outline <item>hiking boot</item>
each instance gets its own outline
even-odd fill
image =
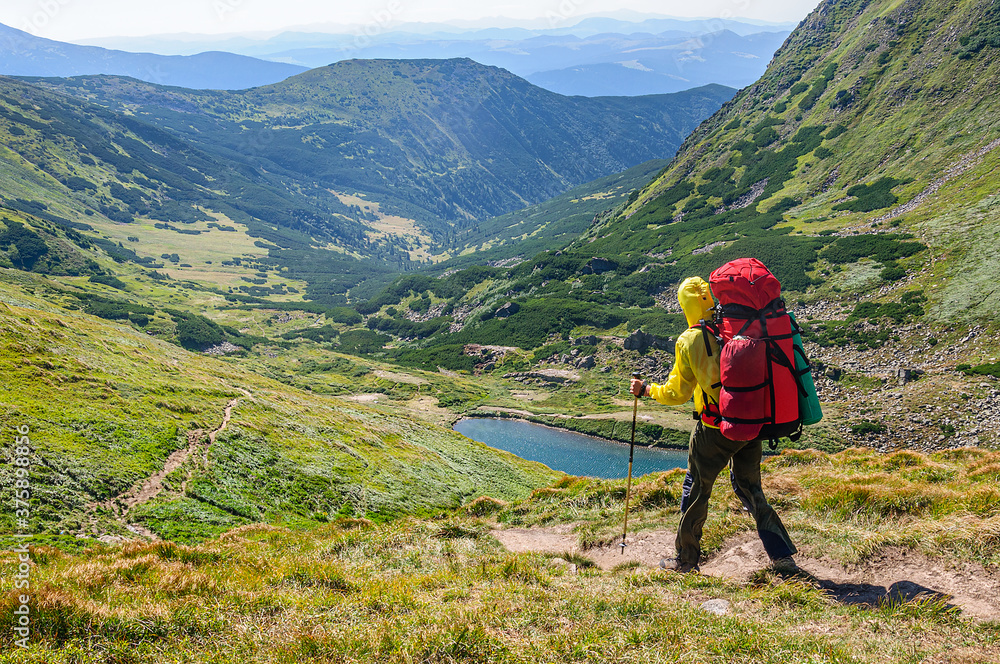
[[[773,571],[780,573],[795,573],[800,571],[800,569],[794,560],[791,556],[784,557],[772,560],[770,566]]]
[[[685,574],[699,571],[698,564],[680,562],[678,559],[661,559],[659,564],[660,568],[669,571]]]

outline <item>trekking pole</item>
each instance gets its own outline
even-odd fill
[[[620,545],[622,554],[624,554],[625,547],[627,546],[626,541],[628,517],[628,513],[634,453],[634,446],[637,412],[638,396],[634,396],[633,412],[628,473],[624,518],[623,534],[622,541]],[[641,374],[637,371],[632,373],[632,378],[640,378]]]

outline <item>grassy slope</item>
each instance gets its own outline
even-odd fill
[[[134,329],[61,308],[65,296],[45,282],[5,270],[2,342],[4,420],[11,426],[30,426],[36,454],[34,531],[47,538],[72,545],[74,534],[126,533],[103,503],[112,500],[162,468],[167,455],[187,446],[187,433],[198,428],[207,432],[221,425],[223,406],[238,397],[232,421],[207,451],[207,469],[194,461],[208,446],[203,442],[198,453],[165,480],[166,493],[129,513],[129,520],[146,523],[153,531],[184,541],[195,540],[253,520],[308,521],[338,512],[388,517],[402,512],[427,513],[483,492],[505,497],[518,496],[552,475],[547,471],[440,429],[333,398],[310,394],[157,340]],[[11,468],[2,471],[5,499],[12,488]],[[8,534],[15,528],[9,511],[1,527]],[[11,454],[12,438],[6,437],[2,454]],[[185,493],[180,486],[190,474]]]
[[[792,228],[807,233],[848,228],[868,232],[878,229],[871,221],[897,206],[873,212],[834,211],[852,185],[872,183],[884,176],[910,181],[893,189],[900,205],[906,204],[963,159],[1000,137],[1000,108],[996,104],[1000,65],[989,46],[968,59],[959,59],[959,37],[973,32],[994,6],[991,0],[969,0],[933,4],[913,2],[826,2],[805,21],[778,52],[764,77],[741,93],[688,138],[669,169],[649,185],[624,215],[634,214],[687,177],[696,179],[709,167],[729,164],[737,142],[753,138],[753,130],[764,118],[776,118],[781,142],[805,127],[844,125],[846,133],[823,144],[834,156],[819,159],[813,153],[800,158],[789,182],[756,205],[762,212],[787,195],[800,203],[784,216]],[[974,319],[982,321],[992,318],[989,297],[971,307],[956,306],[981,270],[991,270],[992,260],[977,253],[990,226],[975,224],[975,233],[957,232],[956,224],[966,231],[983,214],[969,211],[988,208],[998,185],[993,153],[981,167],[960,174],[910,213],[898,215],[905,229],[915,231],[931,248],[938,273],[921,275],[920,284],[926,287],[945,273],[956,278],[946,289],[934,289],[931,314],[936,320]],[[836,73],[812,108],[804,110],[799,106],[810,90],[790,94],[796,77],[812,88],[830,63],[837,63]],[[838,95],[851,97],[851,104],[838,104]],[[679,211],[687,198],[676,203]]]
[[[12,650],[10,623],[0,624],[1,661],[383,661],[635,661],[780,662],[997,661],[996,623],[971,624],[937,601],[890,602],[871,608],[838,604],[808,582],[758,573],[750,586],[629,569],[568,575],[539,556],[506,554],[484,532],[490,523],[459,512],[441,519],[404,519],[373,526],[345,519],[304,532],[301,528],[340,512],[385,517],[402,508],[420,513],[463,502],[483,492],[515,498],[551,476],[507,458],[493,456],[441,429],[263,378],[230,363],[193,355],[137,332],[60,308],[73,301],[38,278],[6,269],[2,318],[5,423],[31,425],[43,465],[35,481],[38,542],[76,543],[56,531],[126,532],[107,510],[87,511],[87,503],[122,490],[161,467],[166,454],[183,447],[188,429],[218,427],[224,404],[238,398],[232,421],[210,449],[207,470],[192,461],[167,478],[163,496],[131,512],[130,517],[180,541],[195,541],[259,519],[290,527],[249,525],[190,548],[171,544],[95,547],[79,555],[35,548],[35,651],[26,655]],[[997,565],[997,456],[984,450],[884,456],[851,449],[838,455],[790,451],[766,464],[765,486],[802,547],[850,565],[898,546],[947,562]],[[993,258],[983,224],[995,216],[995,157],[989,154],[981,164],[946,184],[903,222],[931,246],[932,265],[921,256],[901,262],[931,299],[930,319],[942,337],[941,363],[953,363],[952,343],[965,354],[990,352],[990,346],[959,347],[964,330],[946,330],[956,320],[982,321]],[[877,142],[901,137],[860,121],[829,143],[845,166],[833,192],[813,192],[832,172],[832,160],[801,158],[798,173],[774,198],[802,191],[803,201],[786,214],[787,222],[808,231],[861,225],[882,212],[833,214],[831,208],[880,149],[899,170],[874,171],[916,178],[895,190],[904,203],[940,172],[914,164]],[[575,524],[585,544],[615,539],[624,483],[567,479],[499,511],[496,518],[506,524]],[[427,373],[404,381],[363,374],[354,382],[306,364],[342,359],[321,344],[304,344],[259,371],[316,391],[373,390],[401,400],[441,389]],[[652,475],[636,483],[634,528],[645,529],[675,524],[681,474]],[[588,375],[581,389],[535,391],[561,412],[613,404],[615,376]],[[714,504],[704,542],[711,553],[733,536],[752,535],[752,524],[732,500]],[[726,115],[693,138],[685,157],[696,171],[726,156],[712,153],[713,140],[737,140],[746,129],[723,130]],[[975,114],[957,97],[937,106],[935,123],[945,123],[951,108],[962,128],[985,120],[984,132],[994,131],[988,96]],[[820,32],[806,32],[787,62],[803,65],[810,84],[821,65],[805,57],[831,47]],[[832,274],[831,282],[864,284],[870,297],[881,288],[868,265],[859,262]],[[919,14],[928,34],[981,8],[958,3],[950,20],[928,5]],[[908,413],[969,388],[950,375],[946,394],[905,393]],[[144,299],[219,298],[200,291],[162,290],[129,277]],[[793,98],[782,135],[809,121],[844,82],[839,72],[813,110],[796,121]],[[485,282],[467,296],[497,304],[510,285],[499,279]],[[851,3],[824,4],[827,28],[858,15]],[[703,600],[717,597],[733,601],[734,615],[715,617],[697,609]],[[231,311],[212,315],[265,328],[271,313]],[[960,66],[943,59],[930,72],[976,67],[993,74],[994,62],[982,54]],[[868,41],[848,30],[866,63],[851,72],[866,72],[889,42],[865,52]],[[953,142],[969,141],[939,159],[938,169],[986,141],[961,134]],[[859,372],[844,384],[879,399],[875,381]],[[765,99],[745,98],[746,128],[764,116]],[[868,8],[860,25],[874,25],[872,15],[910,6],[886,3]],[[465,376],[456,382],[476,401],[488,389]],[[676,165],[637,205],[683,176]],[[893,97],[889,87],[867,97],[874,113]],[[310,324],[301,317],[273,324],[283,330]],[[856,133],[876,142],[841,149]],[[3,585],[2,609],[14,608],[13,593]],[[929,161],[944,140],[918,152]],[[498,389],[502,403],[517,405],[518,398]],[[577,324],[572,335],[600,331]],[[812,297],[838,297],[822,287]],[[898,73],[894,58],[883,76]],[[484,477],[471,469],[494,468]]]
[[[17,606],[12,591],[0,596],[2,662],[188,661],[193,662],[551,662],[556,661],[649,662],[860,663],[923,661],[962,663],[996,661],[1000,652],[995,623],[970,620],[940,600],[889,601],[871,605],[839,601],[810,577],[783,578],[761,569],[747,585],[699,575],[682,576],[630,565],[608,571],[585,567],[587,554],[573,558],[581,566],[578,575],[540,555],[506,553],[487,532],[492,525],[573,522],[583,542],[616,536],[625,482],[567,479],[507,507],[480,503],[437,520],[401,520],[377,526],[347,519],[302,533],[269,526],[246,526],[194,547],[163,543],[94,548],[80,555],[36,548],[32,651],[13,652],[8,608]],[[765,465],[765,488],[783,496],[780,507],[794,539],[830,564],[850,564],[899,546],[957,566],[997,562],[996,523],[996,455],[982,452],[925,456],[906,452],[885,458],[858,449],[836,454],[788,452]],[[634,485],[633,514],[637,528],[673,526],[683,473],[650,474]],[[733,498],[714,505],[705,539],[709,551],[736,534],[752,535],[752,524]],[[730,601],[729,615],[713,615],[698,607],[709,598]]]

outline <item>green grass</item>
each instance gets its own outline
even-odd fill
[[[132,511],[127,518],[180,541],[195,542],[248,522],[270,521],[301,525],[320,521],[340,512],[386,519],[405,513],[428,514],[484,493],[505,500],[525,494],[554,475],[548,470],[470,441],[446,429],[289,386],[216,359],[188,352],[135,330],[45,303],[28,289],[5,284],[18,305],[0,304],[0,370],[6,376],[0,391],[5,427],[29,426],[32,434],[33,531],[40,536],[126,534],[125,525],[98,503],[113,500],[162,468],[168,455],[187,446],[188,432],[218,429],[227,403],[238,398],[231,421],[206,454],[204,442],[186,464],[165,479],[163,494]],[[0,469],[0,500],[12,500],[12,468]],[[379,379],[387,392],[422,386]],[[0,517],[0,528],[6,535],[14,531],[11,511]],[[0,442],[0,454],[9,455],[13,437]],[[438,382],[437,393],[454,393],[449,384]],[[346,374],[357,373],[348,361]]]
[[[0,595],[0,662],[142,662],[165,653],[190,662],[533,662],[574,661],[835,662],[931,661],[959,653],[969,661],[992,661],[998,654],[994,623],[971,621],[940,600],[892,600],[872,605],[841,603],[804,577],[783,578],[763,569],[743,584],[700,575],[678,575],[634,565],[604,571],[590,565],[586,552],[561,556],[577,566],[577,574],[541,555],[508,553],[488,534],[493,522],[455,512],[432,520],[405,518],[382,524],[346,518],[305,531],[264,525],[242,526],[196,546],[166,543],[96,546],[79,555],[36,546],[34,573],[45,581],[34,591],[32,648],[25,653],[11,650],[10,610],[16,597],[9,589]],[[998,513],[995,453],[972,450],[926,455],[908,452],[883,457],[860,449],[834,455],[791,450],[765,464],[765,489],[776,502],[795,540],[844,563],[872,556],[888,546],[947,553],[955,559],[996,564],[999,552],[992,528]],[[577,523],[580,539],[593,541],[609,514],[620,515],[624,482],[567,478],[525,500],[496,506],[499,521],[524,525],[565,520]],[[636,483],[633,507],[638,528],[674,524],[681,471],[647,476]],[[704,540],[710,549],[753,527],[733,499],[714,499]],[[718,617],[699,608],[708,599],[727,600],[731,614]],[[861,489],[870,494],[859,510],[856,495]]]

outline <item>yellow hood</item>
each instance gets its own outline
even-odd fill
[[[712,320],[712,310],[715,305],[710,289],[709,284],[700,277],[695,276],[685,279],[680,285],[678,291],[678,300],[687,320],[689,326],[695,325],[701,320]]]

